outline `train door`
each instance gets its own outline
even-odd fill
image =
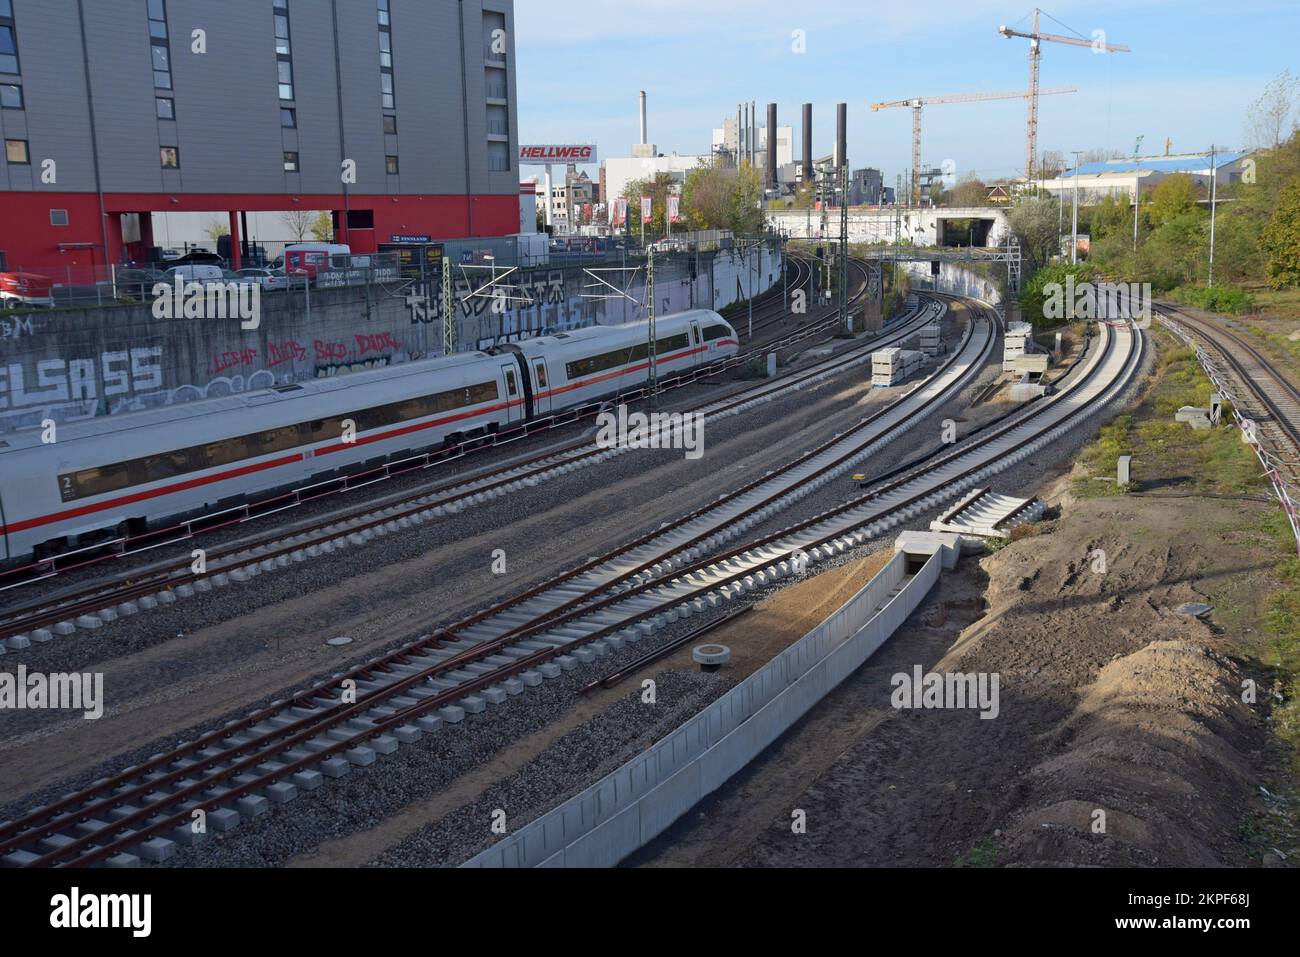
[[[507,424],[512,425],[523,420],[525,413],[524,398],[518,372],[518,367],[514,362],[501,364],[501,370],[505,385],[507,405],[505,416]]]
[[[542,358],[532,358],[535,414],[539,416],[549,414],[553,406],[546,360]]]
[[[697,365],[707,361],[708,357],[703,348],[703,340],[700,327],[698,320],[692,319],[690,322],[691,338],[691,342],[693,357],[692,364]]]

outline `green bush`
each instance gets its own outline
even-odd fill
[[[1177,301],[1214,313],[1236,315],[1244,315],[1256,311],[1256,304],[1254,298],[1249,292],[1234,286],[1218,286],[1210,288],[1198,286],[1181,286],[1172,290],[1169,295]]]

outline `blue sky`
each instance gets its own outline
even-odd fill
[[[869,103],[923,95],[1027,89],[1027,41],[1000,37],[999,23],[1027,30],[1031,6],[1014,0],[796,0],[516,0],[520,130],[524,142],[598,143],[602,157],[627,155],[637,136],[637,92],[646,88],[650,105],[650,138],[664,152],[707,153],[711,130],[742,101],[778,102],[780,124],[799,128],[800,103],[814,102],[814,150],[820,155],[831,152],[836,101],[849,102],[849,152],[852,165],[882,167],[888,184],[910,164],[910,110],[869,111]],[[1242,143],[1246,107],[1283,68],[1300,75],[1300,0],[1237,0],[1214,2],[1163,0],[1050,0],[1044,10],[1085,38],[1101,28],[1109,42],[1127,44],[1133,53],[1104,55],[1058,43],[1043,46],[1042,85],[1076,87],[1077,93],[1041,99],[1039,149],[1131,149],[1138,135],[1144,135],[1143,154],[1161,153],[1168,136],[1175,152]],[[931,107],[925,111],[923,162],[936,165],[951,158],[960,176],[972,171],[984,178],[1014,174],[1024,166],[1025,106],[1023,99]],[[794,30],[806,31],[807,54],[791,52]],[[1042,31],[1068,34],[1060,24],[1044,17]]]

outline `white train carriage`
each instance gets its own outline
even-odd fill
[[[55,444],[42,444],[40,430],[23,430],[0,440],[0,564],[92,546],[107,538],[136,535],[188,518],[230,507],[425,449],[493,434],[547,415],[638,387],[648,379],[647,323],[597,327],[509,346],[498,354],[470,353],[226,397],[61,425]],[[661,318],[656,325],[660,376],[665,376],[733,355],[739,350],[735,331],[716,313],[702,310]]]
[[[598,326],[503,346],[503,350],[514,352],[529,371],[528,381],[531,416],[541,417],[568,407],[578,406],[642,387],[649,379],[648,320],[615,326]],[[660,379],[735,355],[739,345],[735,330],[715,311],[693,310],[656,319],[656,365]]]
[[[36,557],[94,543],[96,536],[137,534],[168,522],[241,502],[247,497],[299,486],[314,476],[329,476],[401,453],[495,432],[522,421],[526,413],[517,364],[509,357],[472,353],[215,399],[60,425],[56,443],[43,445],[40,430],[23,430],[0,441],[0,560]]]

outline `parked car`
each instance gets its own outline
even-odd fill
[[[169,274],[152,268],[143,267],[141,268],[126,268],[117,271],[115,275],[115,292],[119,299],[126,298],[142,301],[151,300],[155,286],[160,283],[170,285],[174,280]]]
[[[277,290],[289,288],[288,278],[283,269],[259,268],[247,268],[239,271],[236,277],[238,281],[252,282],[260,285],[263,290]]]
[[[170,261],[179,260],[183,255],[181,251],[176,249],[162,249],[159,253],[160,260],[165,262]]]
[[[226,271],[221,266],[212,264],[187,264],[172,268],[168,272],[171,281],[178,277],[187,282],[226,282]]]

